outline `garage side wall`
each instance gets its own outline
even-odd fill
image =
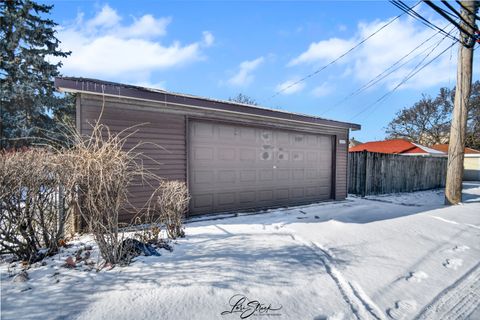
[[[140,143],[142,145],[135,149],[142,154],[143,165],[152,172],[161,177],[168,179],[186,181],[186,120],[184,115],[156,112],[140,107],[131,99],[116,99],[106,98],[104,102],[102,97],[82,94],[76,99],[80,99],[80,107],[77,102],[77,128],[81,134],[88,135],[92,130],[92,126],[99,118],[103,106],[103,112],[101,116],[100,123],[107,125],[112,133],[133,134],[126,139],[125,149],[129,149]],[[135,208],[142,208],[151,194],[151,188],[137,184],[130,189],[131,196],[130,201]],[[121,221],[128,222],[133,217],[131,213],[124,213],[121,217]]]
[[[341,133],[337,134],[336,139],[336,155],[335,164],[336,168],[335,179],[335,200],[344,200],[347,196],[347,184],[348,152],[348,148],[349,134],[348,130],[345,130]]]

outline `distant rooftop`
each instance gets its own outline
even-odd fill
[[[375,141],[360,144],[356,146],[349,148],[349,152],[364,151],[383,153],[394,154],[406,154],[445,155],[446,153],[415,143],[402,139],[391,139],[393,140]]]
[[[432,148],[436,150],[441,151],[445,153],[448,153],[448,149],[449,145],[447,144],[438,144],[431,147]],[[480,154],[480,151],[470,148],[466,147],[464,151],[465,154]]]

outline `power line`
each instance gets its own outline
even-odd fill
[[[468,47],[472,47],[475,43],[473,40],[474,36],[470,32],[466,30],[454,20],[451,18],[446,14],[437,6],[435,4],[428,0],[424,0],[424,2],[448,21],[450,22],[456,27],[464,34],[468,36],[469,43],[461,43]],[[472,28],[469,23],[469,25],[475,32],[476,28]]]
[[[437,26],[425,18],[417,12],[412,9],[415,7],[410,7],[406,4],[400,0],[391,0],[390,2],[398,8],[412,17],[416,19],[431,29],[440,31],[442,33],[453,40],[455,40],[459,41],[460,40],[452,36],[443,29]]]
[[[440,44],[447,37],[445,36],[442,41],[437,44],[420,62],[408,75],[391,90],[376,100],[376,101],[362,109],[360,112],[356,114],[349,119],[351,120],[357,117],[372,107],[376,105],[390,95],[394,93],[397,89],[422,70],[442,55],[457,43],[457,41],[453,41],[453,43],[433,58],[422,66],[420,66],[425,60]]]
[[[461,14],[461,13],[456,10],[452,5],[445,0],[441,0],[442,3],[454,13],[456,17],[461,19],[465,24],[474,30],[478,29],[475,27],[477,26],[472,26]],[[446,12],[445,10],[444,12]]]
[[[352,117],[349,119],[351,120],[357,117],[389,96],[395,92],[398,88],[404,84],[410,79],[417,74],[431,63],[456,44],[456,40],[454,42],[439,54],[432,59],[420,68],[417,70],[414,69],[415,72],[412,72],[404,78],[401,82],[397,84],[397,86],[382,96],[373,103],[369,105],[358,113],[356,114]]]
[[[426,48],[418,54],[407,60],[401,64],[400,63],[418,49],[431,40],[441,32],[437,30],[437,32],[425,40],[409,52],[386,69],[382,72],[378,74],[372,79],[368,82],[356,90],[347,95],[341,100],[331,107],[326,110],[321,114],[323,115],[329,112],[334,108],[340,105],[346,101],[354,96],[358,95],[367,89],[371,87],[387,77],[407,64],[417,58],[435,45],[434,44]],[[443,41],[444,37],[440,40]],[[454,30],[452,29],[450,32]]]
[[[475,16],[476,19],[480,20],[480,17],[475,13],[477,12],[472,12],[469,8],[465,7],[464,4],[457,0],[455,1],[465,10],[470,14]]]
[[[405,14],[405,12],[401,13],[371,34],[362,40],[354,46],[342,54],[338,57],[315,71],[283,88],[279,90],[267,99],[267,101],[277,96],[281,93],[298,84],[316,75],[335,63],[354,50],[388,26]],[[421,0],[413,6],[413,8],[420,4]]]
[[[459,16],[455,14],[455,13],[445,9],[439,7],[439,9],[443,11],[444,13],[449,15],[450,16],[455,19],[459,19]],[[455,9],[454,7],[453,9]]]

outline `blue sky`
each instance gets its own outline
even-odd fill
[[[384,129],[397,111],[411,105],[421,97],[422,93],[435,95],[442,86],[452,87],[455,83],[457,45],[448,50],[453,41],[441,35],[405,15],[333,65],[312,77],[273,96],[281,89],[322,67],[399,14],[399,10],[387,1],[308,1],[304,2],[282,1],[180,1],[113,1],[109,2],[89,1],[43,1],[55,5],[51,16],[59,25],[58,36],[62,42],[62,48],[73,52],[71,57],[65,60],[62,74],[70,76],[81,76],[161,88],[171,91],[224,99],[243,93],[255,99],[264,106],[362,124],[362,130],[351,134],[357,139],[363,141],[384,139]],[[361,87],[431,36],[432,38],[404,60],[405,64],[386,78],[359,94],[339,103],[342,99]],[[445,49],[445,53],[379,103],[371,105],[379,98],[397,86],[422,60],[429,61]],[[444,27],[448,24],[423,4],[415,8],[437,25]],[[478,68],[474,68],[474,79],[478,79]]]

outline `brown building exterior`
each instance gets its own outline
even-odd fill
[[[108,126],[114,134],[124,130],[128,133],[135,132],[128,138],[125,149],[142,142],[138,151],[145,155],[144,164],[154,173],[165,178],[186,181],[192,198],[189,211],[190,215],[225,212],[295,205],[328,200],[341,200],[347,196],[347,165],[349,130],[360,130],[359,125],[225,101],[214,100],[152,89],[83,78],[57,78],[55,84],[58,90],[77,94],[76,124],[80,133],[87,134],[91,131],[91,124],[96,122],[101,114],[100,122]],[[142,186],[131,190],[132,198],[130,202],[137,206],[143,206],[149,195]]]

